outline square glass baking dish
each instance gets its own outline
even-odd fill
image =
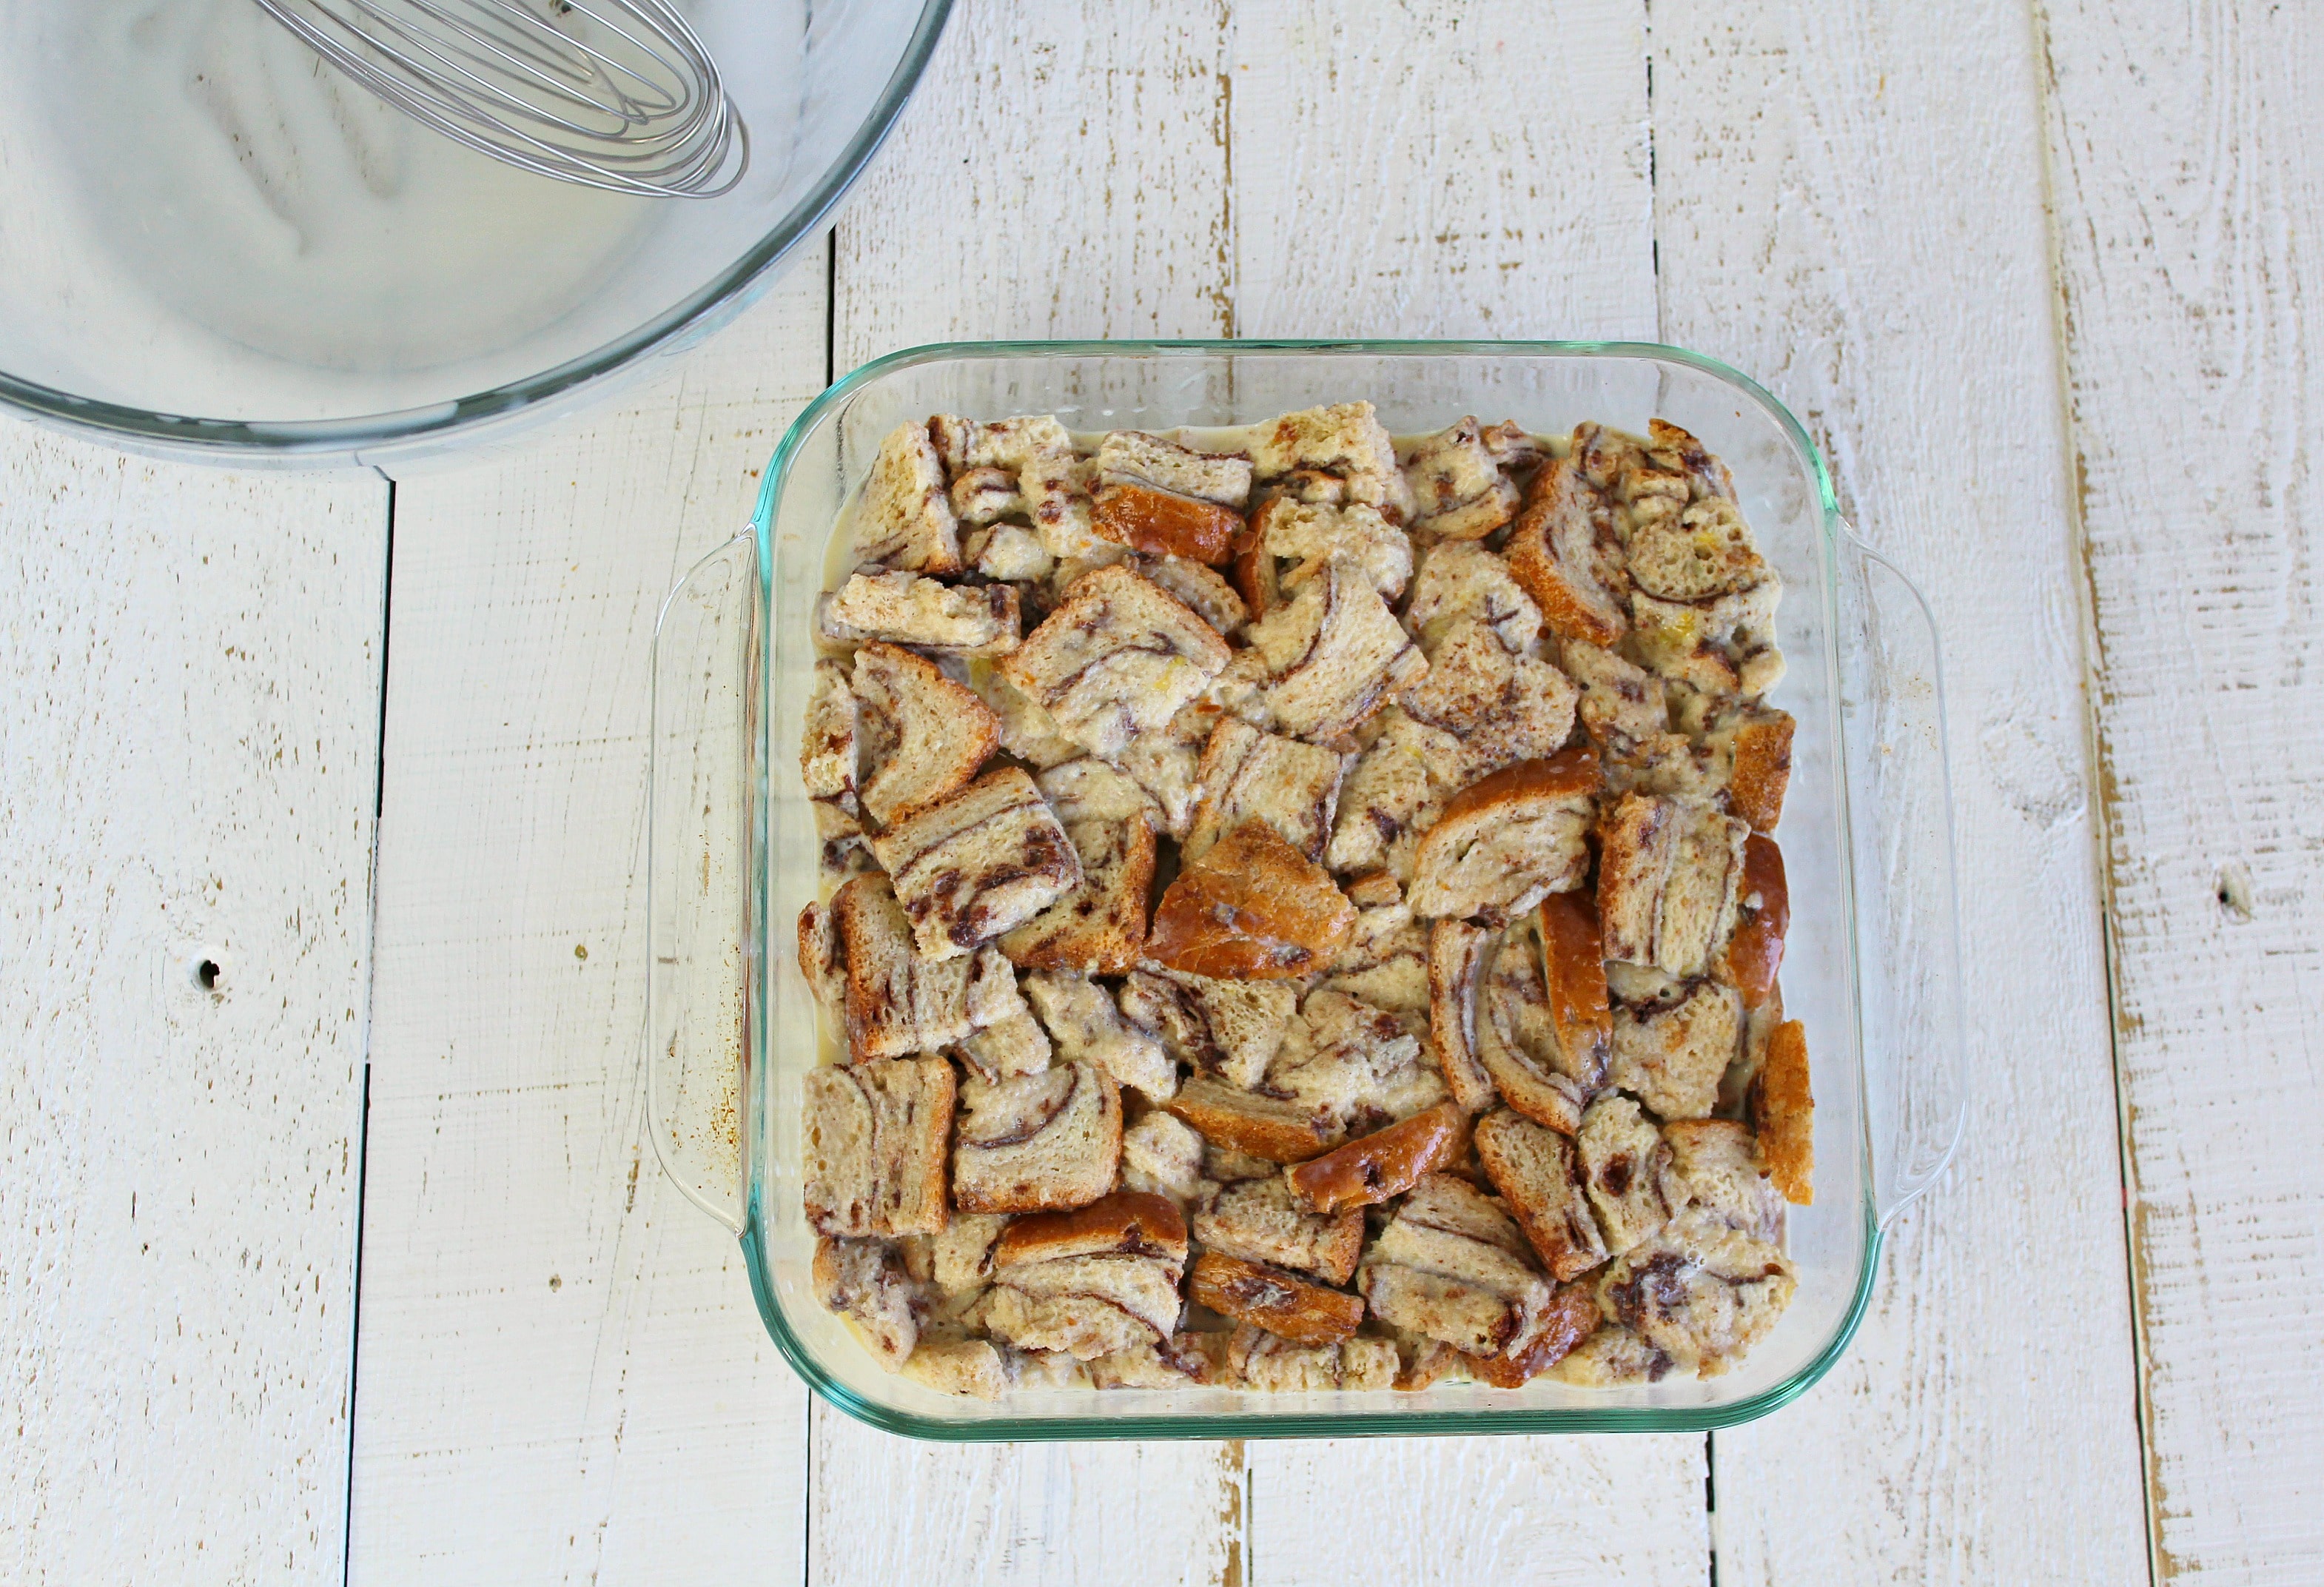
[[[750,527],[692,570],[666,604],[655,640],[647,1087],[650,1124],[663,1165],[687,1196],[737,1233],[764,1324],[795,1370],[830,1401],[872,1426],[921,1437],[983,1440],[1702,1430],[1764,1416],[1812,1386],[1845,1350],[1868,1303],[1885,1226],[1939,1175],[1958,1140],[1962,1110],[1951,833],[1937,633],[1918,593],[1842,521],[1824,462],[1799,422],[1764,389],[1719,362],[1665,346],[1589,343],[1104,343],[948,344],[904,351],[858,369],[808,406],[773,454]],[[1744,513],[1786,585],[1779,627],[1789,669],[1771,698],[1798,719],[1793,777],[1780,829],[1794,909],[1783,978],[1787,1014],[1806,1023],[1817,1103],[1815,1202],[1788,1215],[1800,1287],[1782,1323],[1728,1376],[1601,1391],[1538,1380],[1520,1389],[1442,1385],[1423,1392],[1261,1394],[1232,1389],[1018,1391],[994,1404],[953,1398],[884,1371],[813,1296],[798,1171],[801,1078],[821,1054],[813,998],[796,961],[794,919],[818,888],[817,840],[796,761],[832,529],[890,428],[934,413],[1055,413],[1074,431],[1243,425],[1309,405],[1369,398],[1393,434],[1429,433],[1470,414],[1555,436],[1589,419],[1639,433],[1657,416],[1693,432],[1732,469]]]

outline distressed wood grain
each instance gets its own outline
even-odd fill
[[[668,1581],[733,1569],[795,1578],[802,1548],[806,1395],[759,1323],[735,1241],[687,1204],[660,1174],[641,1119],[649,641],[662,597],[692,562],[745,522],[760,472],[788,420],[824,382],[825,272],[811,259],[733,328],[617,407],[558,426],[487,464],[406,479],[397,490],[371,1104],[350,1576],[355,1582]]]
[[[2045,247],[2036,72],[2026,14],[2013,3],[1937,9],[1869,0],[1825,8],[1660,0],[1653,13],[1657,231],[1664,337],[1729,360],[1770,385],[1807,423],[1833,463],[1846,510],[1923,585],[1945,639],[1963,901],[1969,1121],[1949,1177],[1894,1230],[1871,1311],[1849,1354],[1794,1407],[1713,1438],[1721,1581],[2126,1582],[2142,1574],[2137,1443],[2092,839],[2080,731],[2080,642]]]
[[[337,1581],[342,1559],[363,1023],[367,980],[386,491],[376,478],[245,475],[135,460],[12,423],[0,428],[0,1577],[14,1582]]]
[[[2324,519],[2313,470],[2324,437],[2324,360],[2316,315],[2324,300],[2324,160],[2316,139],[2324,88],[2324,26],[2312,7],[2198,4],[2120,7],[2043,0],[2048,128],[2073,461],[2096,639],[2092,657],[2119,1062],[2158,1578],[2227,1582],[2310,1582],[2324,1573],[2324,1528],[2315,1517],[2324,1415],[2312,1345],[2324,1290],[2324,1190],[2306,1163],[2324,1129],[2324,1033],[2315,1002],[2324,956],[2314,928],[2324,881],[2324,760],[2317,751],[2318,540]]]

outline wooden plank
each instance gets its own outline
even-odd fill
[[[807,1398],[759,1323],[736,1243],[662,1179],[641,1120],[649,642],[662,596],[694,560],[740,528],[779,433],[823,380],[826,328],[824,261],[812,256],[740,322],[618,406],[559,426],[495,461],[405,480],[398,489],[351,1565],[355,1582],[669,1580],[729,1570],[739,1558],[777,1579],[799,1571]]]
[[[2156,1578],[2227,1582],[2310,1582],[2324,1573],[2315,1475],[2324,1462],[2324,1398],[2310,1348],[2324,1293],[2324,1191],[2303,1160],[2324,1130],[2324,1042],[2313,1006],[2324,959],[2314,927],[2324,889],[2323,770],[2313,726],[2324,687],[2312,667],[2319,593],[2315,561],[2324,512],[2310,475],[2324,438],[2324,356],[2314,308],[2324,297],[2317,217],[2324,211],[2324,160],[2316,142],[2324,33],[2313,7],[2111,5],[2050,0],[2043,12],[2049,135],[2074,475],[2097,639],[2092,652],[2119,1075],[2132,1185],[2132,1262],[2140,1315]]]
[[[838,226],[834,364],[842,373],[897,347],[957,337],[1229,335],[1225,39],[1217,5],[1176,0],[1124,7],[1096,0],[1045,0],[1030,5],[962,5],[895,141]],[[850,1583],[906,1574],[930,1582],[1240,1581],[1242,1450],[1239,1444],[947,1446],[917,1444],[870,1430],[818,1400],[815,1407],[809,1582]]]
[[[0,1336],[7,1339],[0,1508],[0,1578],[22,1582],[337,1581],[342,1561],[363,1021],[367,978],[387,493],[376,477],[244,475],[137,460],[11,423],[0,428]]]
[[[1794,1407],[1713,1438],[1720,1581],[2133,1581],[2143,1570],[2130,1345],[2092,844],[2081,740],[2080,651],[2043,226],[2035,61],[2023,11],[2004,0],[1947,9],[1861,0],[1829,7],[1657,0],[1652,28],[1662,324],[1665,338],[1727,359],[1766,383],[1806,421],[1835,465],[1845,507],[1922,582],[1944,632],[1962,877],[1969,1114],[1962,1157],[1946,1181],[1895,1228],[1873,1307],[1849,1356]]]

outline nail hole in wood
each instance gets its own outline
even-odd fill
[[[207,992],[217,992],[221,973],[220,966],[213,960],[205,957],[198,963],[196,972],[196,979],[201,989]]]

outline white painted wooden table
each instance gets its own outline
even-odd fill
[[[2323,1023],[2324,776],[2318,541],[2324,526],[2324,18],[2314,6],[2199,0],[1557,0],[964,2],[914,106],[833,235],[744,319],[648,387],[488,464],[406,477],[237,475],[137,462],[13,426],[0,446],[0,1582],[2306,1582],[2324,1579]],[[760,1331],[733,1246],[658,1179],[640,1121],[647,635],[665,588],[738,523],[781,429],[831,376],[893,347],[953,337],[1323,335],[1635,337],[1692,346],[1757,374],[1810,423],[1866,533],[1921,577],[1948,637],[1970,1003],[1968,1140],[1945,1184],[1903,1221],[1855,1349],[1816,1390],[1762,1423],[1701,1437],[953,1449],[890,1440],[811,1402]]]

